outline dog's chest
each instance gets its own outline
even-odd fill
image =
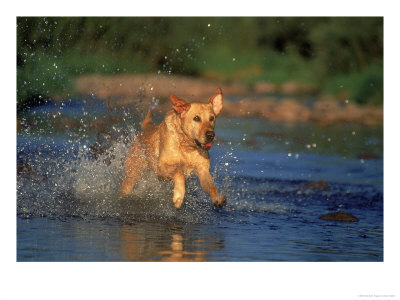
[[[188,150],[184,151],[179,148],[172,151],[161,151],[159,158],[158,165],[159,172],[160,171],[165,169],[165,173],[168,173],[168,177],[175,173],[178,169],[181,172],[187,177],[189,176],[200,166],[208,165],[209,161],[205,158],[200,155],[197,151]]]

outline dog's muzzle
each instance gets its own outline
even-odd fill
[[[212,142],[214,140],[215,136],[215,135],[214,131],[207,131],[205,135],[206,135],[206,141],[208,142]]]
[[[215,135],[214,131],[207,131],[205,135],[206,135],[206,143],[203,144],[201,143],[196,139],[195,140],[196,145],[202,149],[205,150],[210,150],[213,141],[215,137]]]

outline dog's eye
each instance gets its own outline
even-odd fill
[[[209,120],[210,122],[214,121],[215,117],[214,119],[214,116],[210,116]]]
[[[201,120],[199,116],[195,116],[193,120],[197,122],[200,122]]]

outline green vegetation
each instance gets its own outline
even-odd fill
[[[353,17],[325,18],[293,17],[287,18],[223,17],[152,18],[140,17],[135,18],[19,17],[17,21],[17,104],[22,104],[31,99],[46,97],[64,97],[73,93],[73,81],[75,77],[84,74],[148,73],[152,72],[179,74],[252,84],[260,80],[277,84],[292,81],[311,86],[321,93],[353,99],[359,103],[383,104],[383,18],[365,18]]]

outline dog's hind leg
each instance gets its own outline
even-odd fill
[[[124,167],[124,171],[120,191],[120,196],[121,198],[128,195],[132,192],[134,186],[141,176],[142,172],[146,166],[146,162],[143,156],[143,154],[138,141],[135,141],[132,147],[129,151],[127,155]]]
[[[173,178],[174,184],[174,191],[173,200],[174,206],[178,209],[180,208],[183,202],[184,197],[185,193],[185,178],[183,174],[179,171],[178,171],[174,174]]]

